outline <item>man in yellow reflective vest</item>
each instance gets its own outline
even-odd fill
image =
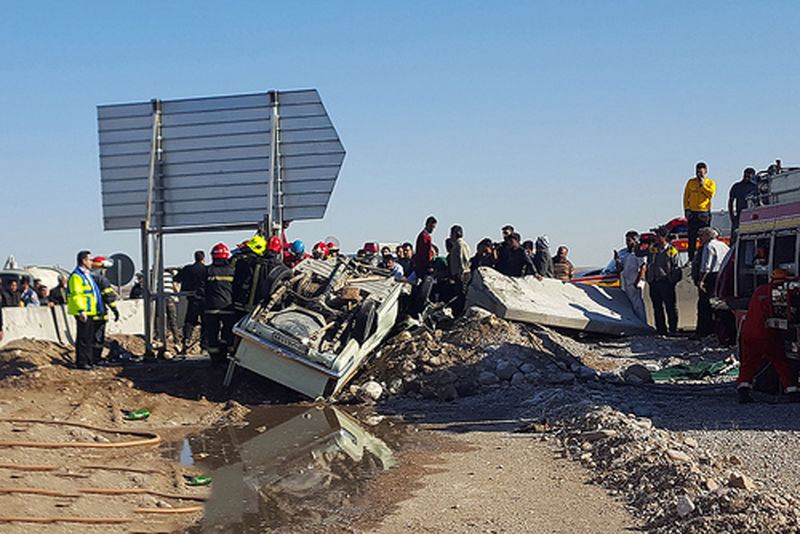
[[[96,316],[105,316],[105,311],[100,290],[93,277],[91,271],[93,258],[90,251],[84,250],[77,254],[77,266],[71,274],[68,283],[68,314],[76,316],[76,365],[78,369],[90,370],[94,368],[93,355],[93,342],[98,321],[93,320]]]

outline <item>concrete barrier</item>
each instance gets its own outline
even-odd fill
[[[467,296],[467,305],[478,305],[505,319],[594,332],[619,335],[651,333],[651,329],[636,316],[627,297],[621,289],[565,282],[553,279],[537,280],[534,276],[518,277],[508,277],[493,269],[483,267],[474,272]]]
[[[74,317],[67,314],[66,306],[56,306],[52,308],[47,307],[3,308],[4,337],[0,344],[2,346],[13,340],[28,338],[47,340],[70,344],[74,344],[76,326]],[[118,302],[118,308],[120,312],[120,319],[117,323],[111,317],[107,326],[107,334],[119,334],[142,335],[144,330],[144,308],[142,300],[127,300]]]

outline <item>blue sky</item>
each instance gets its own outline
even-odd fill
[[[778,157],[788,164],[800,164],[797,130],[800,45],[794,34],[800,20],[800,5],[793,2],[228,2],[26,2],[6,3],[0,26],[0,173],[2,184],[0,258],[13,253],[22,264],[73,264],[75,251],[86,247],[97,253],[126,252],[139,263],[138,231],[102,232],[96,114],[97,104],[317,87],[348,152],[324,221],[296,222],[288,236],[312,243],[332,234],[351,252],[367,241],[413,241],[429,213],[441,221],[434,240],[441,245],[451,224],[462,224],[471,247],[485,235],[499,240],[499,227],[510,222],[528,239],[547,233],[553,246],[567,244],[577,265],[605,264],[628,228],[644,230],[680,215],[683,186],[698,160],[705,160],[718,188],[713,209],[725,207],[728,189],[747,165],[762,169]],[[168,237],[166,263],[186,263],[195,248],[209,249],[216,241],[239,242],[245,232]]]

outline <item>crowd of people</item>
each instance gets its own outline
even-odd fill
[[[318,241],[309,255],[302,240],[287,241],[285,232],[291,221],[285,221],[281,235],[268,238],[258,234],[232,249],[220,242],[211,249],[212,263],[206,266],[204,251],[195,251],[193,264],[165,273],[166,321],[179,352],[185,352],[196,326],[202,326],[201,337],[215,364],[223,362],[233,345],[232,325],[269,295],[272,285],[291,268],[308,258],[328,260],[340,254],[337,241]],[[395,278],[420,286],[426,299],[446,301],[458,315],[463,309],[467,287],[476,268],[489,267],[511,277],[531,276],[569,281],[576,275],[567,246],[561,245],[553,256],[546,234],[525,241],[511,224],[502,227],[499,242],[487,237],[478,242],[473,255],[460,225],[451,226],[441,254],[432,237],[439,221],[430,215],[416,239],[392,248],[369,242],[356,253],[356,260],[389,270]],[[77,363],[80,368],[92,368],[104,343],[103,327],[110,311],[116,315],[115,294],[103,273],[108,263],[103,257],[93,258],[88,251],[81,251],[73,275],[58,277],[58,286],[49,290],[40,280],[12,280],[0,288],[0,306],[51,306],[66,304],[78,320]],[[614,255],[621,286],[638,318],[646,322],[643,291],[647,282],[657,333],[667,335],[677,333],[678,317],[675,287],[683,276],[677,248],[671,242],[671,229],[659,226],[651,245],[642,246],[638,232],[631,230],[625,234],[625,249]],[[683,202],[688,232],[688,254],[698,291],[696,338],[706,336],[714,331],[714,314],[710,300],[717,290],[719,273],[730,261],[731,251],[710,225],[715,183],[707,177],[707,165],[699,161],[684,190]],[[731,187],[728,204],[734,238],[746,197],[756,190],[754,169],[745,169],[742,181]],[[183,331],[178,333],[176,305],[179,293],[188,299]],[[129,298],[143,297],[143,280],[140,273]],[[2,317],[0,313],[0,333],[2,337]],[[695,243],[699,239],[699,255]]]
[[[30,307],[47,306],[52,307],[56,305],[66,304],[67,284],[67,275],[58,275],[58,286],[50,289],[39,279],[30,280],[29,278],[11,279],[4,285],[0,279],[0,307]]]

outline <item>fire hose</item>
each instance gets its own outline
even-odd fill
[[[78,427],[99,432],[134,435],[143,438],[129,441],[104,443],[88,442],[39,442],[17,441],[0,441],[0,447],[67,448],[127,448],[141,446],[154,446],[161,442],[160,435],[150,432],[146,432],[103,428],[81,423],[37,419],[15,418],[0,418],[0,422],[11,423],[58,425]],[[0,494],[24,494],[71,498],[76,498],[83,494],[109,495],[146,494],[167,498],[183,500],[205,501],[206,497],[177,495],[139,488],[133,489],[111,489],[93,488],[79,489],[77,494],[38,488],[0,488]],[[133,522],[133,518],[99,517],[74,517],[70,516],[56,517],[0,516],[0,522],[21,522],[46,524],[50,523],[121,524]],[[177,514],[203,512],[203,506],[192,506],[180,508],[134,508],[132,513],[153,514]],[[53,471],[59,467],[51,465],[30,465],[6,463],[0,463],[0,468],[13,469],[25,471]],[[93,468],[102,468],[105,466],[87,466]]]

